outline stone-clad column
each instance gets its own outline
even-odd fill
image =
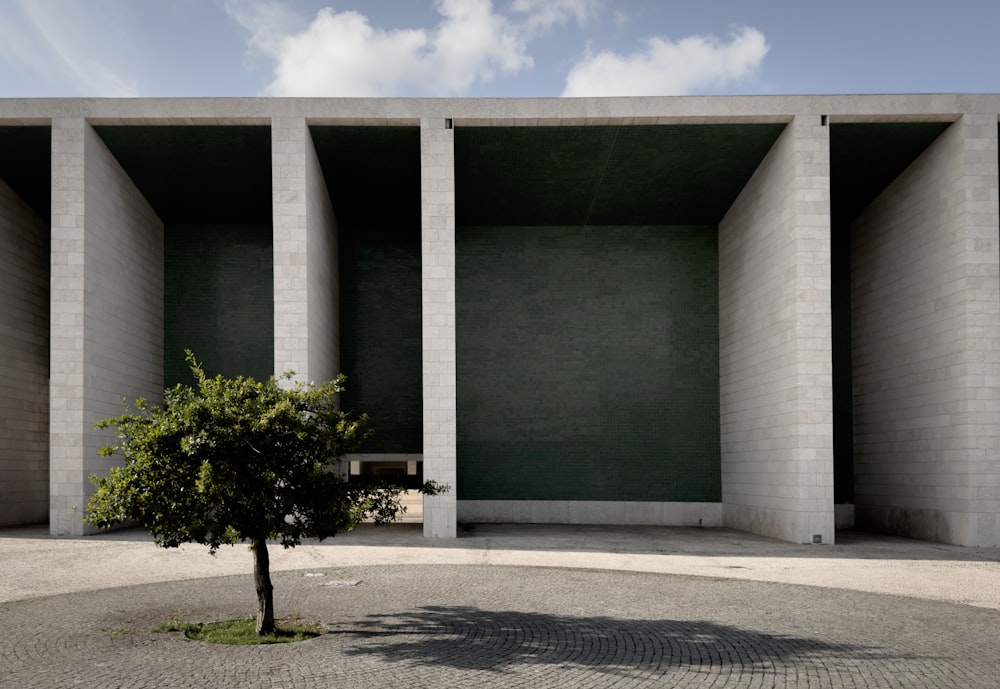
[[[274,118],[272,122],[272,170],[273,218],[275,375],[292,369],[298,380],[320,383],[333,378],[339,373],[339,296],[338,283],[337,224],[320,165],[306,122],[301,118]]]
[[[799,116],[789,123],[719,226],[720,378],[723,513],[725,525],[799,543],[834,542],[832,418],[832,349],[830,293],[830,243],[829,131],[818,114]]]
[[[971,449],[968,455],[967,482],[973,489],[966,518],[961,519],[957,530],[962,536],[955,542],[994,548],[1000,547],[1000,383],[1000,256],[998,234],[1000,227],[1000,135],[996,115],[979,113],[964,115],[965,195],[966,232],[962,238],[966,256],[964,264],[966,294],[963,333],[966,339],[965,355],[968,415],[962,429],[965,442]]]
[[[421,125],[422,282],[423,376],[423,443],[424,479],[449,484],[449,493],[424,499],[424,536],[450,539],[457,535],[456,510],[457,482],[455,268],[455,212],[454,133],[444,119],[422,119]]]
[[[96,133],[83,119],[55,119],[52,124],[52,178],[50,446],[50,530],[55,535],[83,534],[82,518],[91,489],[89,474],[103,474],[122,458],[101,458],[96,451],[110,439],[110,432],[94,430],[95,421],[122,413],[121,398],[131,401],[141,397],[158,403],[163,390],[163,224]]]
[[[81,511],[85,477],[81,467],[85,428],[83,406],[85,289],[84,260],[85,132],[87,125],[83,119],[54,119],[52,123],[51,271],[50,282],[51,337],[50,360],[50,531],[55,535],[82,533]]]

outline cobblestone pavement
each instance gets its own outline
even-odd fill
[[[252,611],[254,595],[250,576],[232,576],[114,588],[0,603],[0,687],[24,688],[296,687],[655,687],[962,688],[996,689],[1000,680],[1000,611],[951,603],[810,586],[631,572],[474,565],[388,565],[275,572],[275,606],[279,617],[297,615],[323,622],[331,632],[307,642],[234,648],[189,641],[176,634],[150,632],[152,627],[167,620],[206,621],[247,617]]]

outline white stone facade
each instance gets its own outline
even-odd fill
[[[322,171],[304,118],[275,118],[272,122],[272,180],[274,207],[275,373],[293,371],[297,380],[319,382],[331,379],[340,371],[337,331],[339,299],[337,277],[337,224],[333,208],[324,184]]]
[[[114,460],[97,455],[99,448],[109,440],[108,432],[94,429],[97,420],[121,413],[121,398],[159,401],[163,386],[163,224],[92,128],[83,118],[53,121],[53,157],[50,378],[50,485],[49,524],[53,535],[83,534],[82,516],[91,488],[89,476],[106,472]]]
[[[997,123],[995,115],[966,114],[944,133],[864,211],[852,233],[852,284],[855,421],[856,520],[859,525],[891,530],[901,534],[960,544],[1000,543],[1000,484],[997,467],[1000,445],[997,421],[1000,417],[1000,327],[998,262]]]
[[[819,115],[802,115],[791,121],[719,226],[720,339],[722,467],[724,520],[728,525],[795,542],[832,542],[834,535],[833,487],[830,255],[829,127],[823,126]]]
[[[722,525],[796,542],[835,542],[831,280],[831,129],[839,123],[943,122],[945,129],[850,225],[855,518],[859,526],[951,543],[1000,547],[1000,215],[998,143],[999,95],[916,95],[566,99],[16,99],[0,100],[0,127],[45,126],[51,130],[51,216],[48,223],[0,182],[0,336],[7,370],[0,372],[0,524],[48,521],[53,534],[80,534],[91,474],[106,471],[109,462],[96,453],[108,437],[92,428],[95,420],[118,413],[122,397],[157,399],[163,388],[163,223],[95,131],[94,125],[267,125],[271,126],[275,373],[293,369],[300,380],[326,380],[339,370],[338,222],[309,131],[310,125],[420,126],[422,286],[423,476],[453,486],[449,493],[424,500],[424,535],[454,538],[459,520],[536,522]],[[720,503],[668,503],[463,500],[455,489],[459,478],[456,356],[456,130],[464,126],[700,125],[779,122],[784,129],[719,224]]]

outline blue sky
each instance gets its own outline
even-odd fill
[[[135,0],[0,0],[0,97],[99,96],[433,96],[516,97],[625,95],[1000,92],[1000,3],[995,0],[936,2],[925,0]]]

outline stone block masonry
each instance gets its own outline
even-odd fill
[[[818,114],[797,116],[786,128],[719,226],[721,420],[723,508],[725,525],[795,542],[834,542],[832,422],[832,386],[829,229],[830,221],[829,172],[829,131]]]
[[[51,306],[52,318],[50,404],[50,528],[53,534],[76,535],[84,533],[83,512],[91,490],[90,473],[106,473],[114,459],[99,457],[97,451],[109,438],[108,432],[94,429],[96,420],[121,413],[121,398],[157,401],[163,389],[163,224],[94,131],[82,118],[53,121],[52,279]]]
[[[424,535],[431,537],[455,537],[457,530],[456,495],[457,473],[457,450],[455,276],[455,218],[454,135],[449,119],[421,119],[422,284],[423,288],[422,323],[423,332],[424,478],[452,486],[447,494],[426,498],[424,508]]]
[[[48,456],[49,280],[49,229],[46,222],[34,211],[4,182],[0,181],[0,294],[3,300],[0,309],[0,350],[3,356],[3,366],[0,370],[0,526],[42,522],[47,519],[49,474]]]
[[[918,538],[970,545],[999,544],[1000,473],[997,466],[1000,446],[1000,281],[998,274],[997,116],[990,114],[966,114],[952,125],[862,213],[851,228],[856,499],[855,518],[859,526]]]
[[[272,122],[272,178],[274,205],[275,372],[295,371],[297,380],[320,382],[334,378],[340,369],[338,327],[339,298],[337,276],[337,222],[313,143],[303,118],[275,118]]]

